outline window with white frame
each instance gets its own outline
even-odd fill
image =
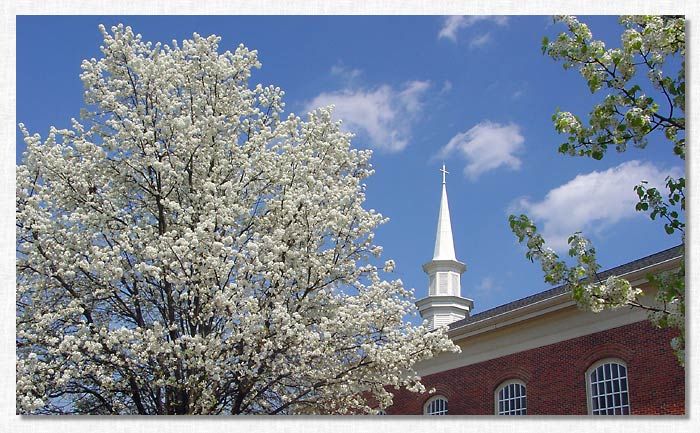
[[[447,415],[448,409],[448,401],[445,397],[441,396],[435,396],[430,399],[426,403],[424,407],[424,415]]]
[[[502,383],[497,389],[495,395],[495,413],[498,415],[527,415],[527,405],[526,386],[521,380],[509,380]]]
[[[622,361],[615,359],[606,359],[595,364],[588,370],[586,375],[587,385],[587,392],[589,399],[589,413],[595,415],[629,415],[630,411],[627,370],[625,365]]]

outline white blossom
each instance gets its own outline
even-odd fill
[[[45,141],[19,124],[27,146],[23,164],[17,167],[17,413],[165,414],[170,413],[372,413],[371,400],[391,404],[390,385],[422,390],[412,364],[443,351],[458,350],[443,333],[404,323],[401,317],[415,312],[412,295],[399,281],[382,281],[372,261],[382,250],[373,241],[375,228],[387,220],[381,214],[363,207],[366,178],[372,174],[369,151],[350,148],[350,135],[342,132],[328,109],[317,109],[305,120],[293,115],[283,118],[283,91],[274,86],[248,85],[252,69],[260,67],[257,52],[240,45],[233,51],[219,52],[220,38],[199,36],[169,45],[145,42],[128,27],[120,25],[108,30],[103,27],[102,58],[82,61],[85,102],[95,110],[82,112],[82,123],[72,120],[72,130],[52,129]],[[383,269],[389,273],[395,264],[389,259]]]

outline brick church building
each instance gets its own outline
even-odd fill
[[[564,285],[470,316],[474,301],[461,297],[460,277],[466,268],[455,256],[444,176],[434,256],[423,268],[429,278],[429,295],[416,303],[422,317],[432,326],[449,325],[448,335],[461,349],[461,353],[443,354],[416,366],[426,388],[435,392],[420,395],[403,390],[395,391],[393,406],[384,409],[385,414],[468,415],[564,415],[615,414],[648,415],[685,414],[685,371],[679,364],[670,346],[672,331],[652,327],[645,311],[629,308],[592,313],[579,310]],[[608,270],[600,274],[601,280],[613,274],[623,277],[652,297],[653,290],[646,281],[646,275],[678,268],[682,259],[681,248],[675,247]]]

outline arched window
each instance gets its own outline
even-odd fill
[[[498,415],[527,415],[527,407],[526,386],[521,380],[509,380],[504,382],[496,389],[495,396],[495,413]]]
[[[430,399],[424,406],[424,415],[447,415],[448,409],[448,401],[445,397],[441,396],[435,396]]]
[[[629,415],[630,411],[627,370],[625,363],[617,359],[606,359],[593,364],[588,370],[586,374],[588,400],[589,406],[589,413],[595,415]]]

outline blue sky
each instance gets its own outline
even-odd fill
[[[684,168],[663,138],[652,138],[646,150],[631,148],[624,154],[609,153],[602,162],[559,155],[555,149],[566,139],[555,132],[550,118],[558,107],[584,117],[600,95],[591,95],[582,77],[541,54],[541,37],[554,36],[564,28],[545,16],[450,17],[434,16],[304,16],[181,16],[177,17],[113,16],[17,16],[17,121],[45,137],[50,125],[67,128],[82,106],[82,85],[79,79],[81,59],[100,56],[101,36],[96,26],[125,23],[146,40],[166,42],[190,38],[193,32],[220,35],[222,49],[233,49],[240,43],[258,51],[262,69],[254,71],[250,84],[276,85],[286,91],[286,111],[302,114],[316,107],[333,103],[345,126],[356,134],[354,147],[375,149],[372,161],[377,173],[368,180],[367,205],[391,219],[377,231],[376,241],[385,248],[383,258],[396,260],[396,275],[421,298],[427,295],[427,278],[420,267],[432,257],[441,187],[440,166],[444,160],[448,170],[447,184],[457,257],[468,265],[462,280],[462,295],[474,299],[477,312],[547,289],[538,265],[529,262],[506,221],[509,213],[527,212],[557,247],[573,232],[580,229],[594,241],[603,269],[619,265],[680,243],[680,237],[665,235],[662,224],[634,211],[635,195],[632,187],[641,180],[662,181],[667,174],[684,174]],[[621,30],[616,17],[584,17],[595,37],[617,46]],[[25,148],[17,132],[17,163]]]

